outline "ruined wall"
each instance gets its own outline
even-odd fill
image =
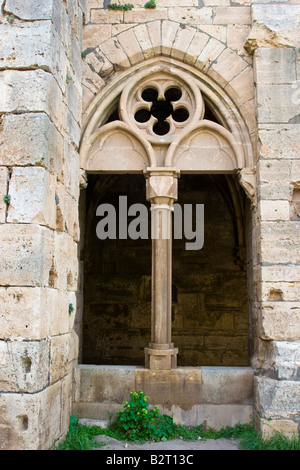
[[[69,422],[72,366],[77,363],[78,339],[76,332],[77,244],[79,237],[78,208],[79,184],[79,165],[78,150],[80,137],[81,107],[81,46],[85,1],[35,0],[7,0],[1,2],[0,33],[1,37],[0,62],[0,115],[1,123],[0,146],[0,332],[0,449],[49,449],[55,441],[65,435]]]

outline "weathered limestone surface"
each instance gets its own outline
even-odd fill
[[[1,68],[0,73],[0,187],[1,191],[0,214],[1,247],[0,290],[0,347],[1,351],[0,394],[1,410],[0,449],[48,449],[67,432],[70,412],[71,368],[78,359],[78,337],[74,330],[76,319],[76,299],[78,264],[77,257],[77,244],[79,237],[78,206],[80,172],[78,154],[81,114],[81,46],[83,26],[83,16],[86,12],[85,1],[67,1],[55,0],[47,2],[36,0],[25,2],[9,0],[2,5],[0,32],[1,36],[0,53]]]
[[[258,340],[252,364],[260,370],[255,380],[255,418],[263,434],[268,437],[274,430],[290,435],[299,432],[299,348],[300,331],[299,288],[298,275],[300,258],[298,205],[299,171],[299,140],[296,136],[299,132],[299,75],[297,71],[299,56],[299,5],[252,5],[253,25],[247,41],[247,50],[254,50],[254,61],[257,89],[257,117],[259,145],[257,168],[257,192],[259,202],[257,208],[259,219],[257,234],[256,249],[258,256],[257,285],[257,332]]]
[[[233,426],[238,423],[246,423],[252,420],[253,372],[252,368],[228,368],[224,367],[216,368],[205,367],[193,368],[179,368],[167,371],[152,371],[148,369],[131,367],[88,366],[81,365],[74,368],[73,411],[78,417],[82,417],[105,420],[122,408],[123,401],[127,401],[131,390],[143,390],[146,395],[150,396],[149,402],[150,406],[159,405],[161,412],[172,415],[175,421],[191,425],[197,425],[205,421],[208,425],[218,429],[228,425]]]

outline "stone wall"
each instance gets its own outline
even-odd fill
[[[46,2],[38,0],[7,0],[1,2],[0,32],[1,36],[0,105],[1,136],[0,141],[0,232],[1,236],[0,263],[0,449],[49,449],[55,441],[65,435],[69,425],[72,367],[77,363],[78,349],[78,336],[76,330],[76,297],[78,273],[77,246],[79,235],[78,210],[79,184],[79,164],[78,151],[80,138],[81,108],[81,47],[85,1],[50,0]]]
[[[264,434],[269,434],[273,429],[293,434],[299,432],[299,407],[300,385],[299,380],[300,312],[299,301],[300,295],[299,272],[300,251],[299,234],[300,224],[298,198],[300,175],[299,154],[299,134],[300,130],[299,111],[300,100],[299,37],[299,21],[300,5],[285,4],[275,5],[252,5],[253,28],[249,36],[248,44],[253,50],[257,89],[257,116],[259,147],[257,158],[257,203],[255,230],[253,234],[256,255],[254,259],[256,298],[253,311],[257,326],[253,366],[257,373],[255,380],[256,400],[256,417]]]

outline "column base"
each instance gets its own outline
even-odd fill
[[[177,360],[178,348],[162,349],[156,349],[153,344],[154,348],[148,347],[150,348],[145,348],[145,367],[151,370],[169,370],[177,368]]]

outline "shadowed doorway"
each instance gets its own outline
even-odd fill
[[[248,336],[246,240],[247,203],[245,196],[232,175],[180,175],[178,205],[191,204],[204,204],[205,217],[204,232],[204,246],[200,251],[185,250],[186,239],[173,241],[172,332],[174,343],[179,348],[178,366],[245,366],[249,365]],[[144,366],[144,347],[150,342],[151,314],[151,248],[150,231],[148,240],[115,239],[99,240],[96,235],[96,226],[100,219],[96,215],[96,209],[101,203],[111,204],[118,209],[119,196],[127,196],[128,206],[137,203],[150,207],[145,198],[145,179],[143,175],[89,175],[86,193],[86,215],[84,248],[82,254],[84,265],[84,295],[82,360],[83,364],[128,365]]]

